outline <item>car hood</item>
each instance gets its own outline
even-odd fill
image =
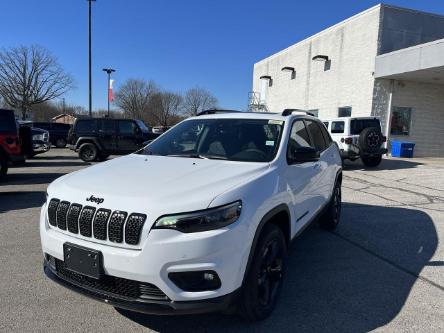
[[[48,191],[50,197],[86,205],[137,212],[156,211],[159,215],[198,210],[207,208],[215,197],[244,182],[265,172],[269,167],[269,163],[256,163],[177,157],[149,156],[133,154],[118,158],[63,176],[51,184]],[[91,196],[103,199],[103,203],[99,204],[85,200]]]

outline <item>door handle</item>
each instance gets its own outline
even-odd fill
[[[314,164],[313,168],[317,170],[319,170],[321,168],[321,164],[318,162]]]

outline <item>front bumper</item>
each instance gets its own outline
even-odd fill
[[[37,154],[46,152],[50,150],[50,146],[51,146],[49,142],[41,141],[33,141],[33,151],[36,155]]]
[[[151,300],[139,299],[129,299],[101,291],[95,290],[65,279],[60,276],[55,269],[54,270],[45,258],[43,266],[46,276],[56,283],[90,298],[101,301],[116,307],[138,312],[149,314],[163,315],[176,314],[194,314],[223,311],[234,304],[240,292],[240,289],[226,295],[220,297],[202,300],[192,301]]]
[[[177,302],[188,301],[192,302],[204,300],[209,301],[232,293],[241,287],[252,240],[248,241],[248,230],[245,223],[240,220],[225,228],[199,233],[185,234],[172,230],[151,230],[142,241],[139,247],[128,248],[118,247],[116,243],[102,243],[93,238],[86,238],[82,236],[62,231],[49,225],[46,216],[46,205],[41,209],[40,224],[40,234],[43,252],[61,261],[64,260],[63,245],[68,242],[72,243],[101,252],[103,259],[103,265],[104,273],[109,276],[152,284],[157,287],[171,300]],[[186,291],[179,288],[169,277],[170,273],[181,272],[204,271],[215,271],[222,282],[220,288],[214,290],[194,291]]]

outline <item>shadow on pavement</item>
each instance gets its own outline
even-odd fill
[[[124,316],[148,328],[162,332],[270,332],[368,332],[387,324],[394,319],[402,308],[422,268],[427,265],[437,247],[438,237],[432,220],[426,213],[416,210],[401,208],[351,204],[344,204],[342,220],[339,228],[333,233],[324,232],[315,225],[295,240],[291,246],[289,256],[289,268],[279,303],[272,316],[266,320],[258,323],[249,323],[236,316],[229,317],[217,314],[194,316],[180,316],[168,317],[144,315],[124,310],[117,310]]]
[[[0,192],[0,214],[9,211],[18,210],[42,206],[45,201],[45,191],[31,191],[29,192]]]
[[[404,160],[388,159],[383,159],[381,163],[378,167],[373,168],[369,167],[365,167],[361,160],[360,159],[353,161],[345,160],[343,166],[345,170],[361,170],[372,171],[389,170],[406,169],[415,168],[424,164],[417,162]]]
[[[2,185],[30,185],[43,184],[47,184],[53,181],[61,176],[65,175],[67,173],[38,173],[34,172],[32,173],[8,173],[6,179],[2,181],[0,185],[0,190]]]
[[[91,163],[80,161],[82,160],[74,161],[66,161],[62,160],[58,161],[43,161],[45,160],[39,161],[35,161],[35,160],[31,162],[28,161],[26,166],[29,167],[72,167],[83,166],[87,166],[91,165]]]

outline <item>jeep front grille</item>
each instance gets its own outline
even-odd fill
[[[82,211],[80,215],[79,222],[79,226],[80,234],[83,236],[87,237],[91,237],[92,235],[92,222],[94,215],[96,209],[94,207],[86,206],[85,206]]]
[[[57,199],[51,199],[48,205],[48,218],[49,224],[62,230],[67,230],[71,233],[75,234],[79,234],[85,237],[93,237],[96,239],[104,241],[108,240],[117,243],[125,243],[131,245],[135,245],[139,244],[142,231],[147,216],[139,213],[133,213],[129,214],[126,212],[117,210],[113,212],[109,209],[101,208],[96,211],[96,207],[86,206]]]
[[[109,217],[111,213],[111,210],[105,209],[99,209],[96,214],[93,225],[94,237],[97,239],[102,240],[106,240],[107,238],[107,225]]]
[[[112,214],[109,225],[109,240],[113,242],[122,243],[123,239],[123,229],[125,221],[127,214],[126,212],[116,211]]]
[[[146,215],[134,213],[130,215],[127,221],[125,229],[125,242],[128,244],[136,245],[139,241],[139,236],[142,230],[144,223],[146,219]]]
[[[72,232],[73,233],[78,234],[79,230],[78,223],[79,216],[82,209],[82,205],[76,204],[72,204],[68,212],[67,217],[67,225],[68,231]]]
[[[56,219],[58,228],[63,229],[61,230],[66,230],[67,226],[67,213],[70,206],[70,203],[66,201],[63,201],[59,203],[56,213]]]
[[[53,226],[57,226],[56,217],[57,208],[59,204],[60,200],[56,199],[51,199],[48,205],[48,215],[49,223]]]

